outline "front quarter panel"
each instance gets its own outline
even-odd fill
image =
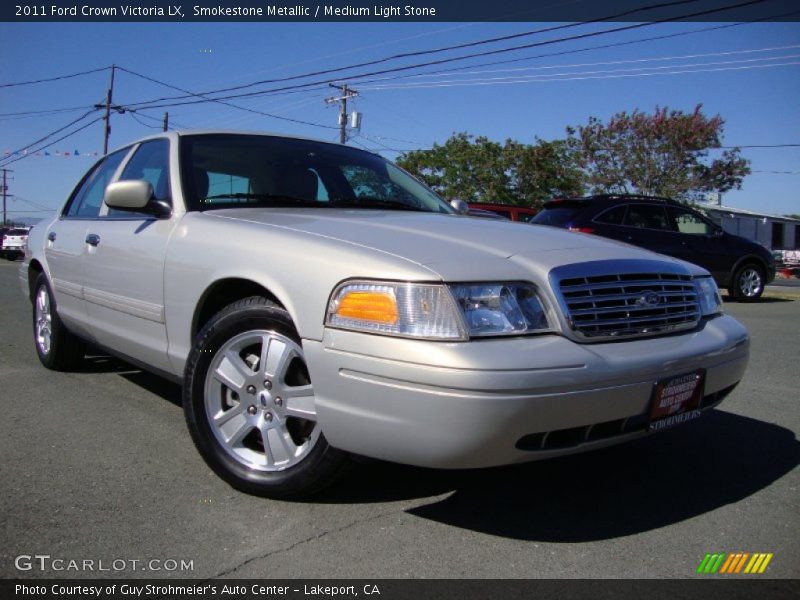
[[[414,281],[436,281],[441,279],[435,271],[406,259],[359,245],[282,227],[217,216],[192,211],[184,217],[170,240],[165,266],[165,314],[168,331],[170,360],[176,375],[181,376],[192,344],[193,319],[199,301],[216,282],[228,279],[244,279],[262,286],[278,300],[290,314],[302,339],[322,340],[325,314],[329,297],[336,285],[344,279],[359,278]]]

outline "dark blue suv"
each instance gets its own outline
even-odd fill
[[[614,239],[694,263],[707,269],[720,287],[727,288],[731,296],[740,301],[755,301],[762,295],[764,288],[775,277],[775,264],[771,253],[762,245],[724,231],[702,214],[681,203],[664,198],[630,195],[598,195],[587,197],[551,200],[530,222],[535,224],[555,226]]]

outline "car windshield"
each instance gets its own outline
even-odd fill
[[[533,217],[530,221],[531,223],[551,226],[562,227],[566,225],[575,218],[586,205],[573,203],[560,203],[552,206],[547,206]]]
[[[28,235],[28,230],[24,229],[11,229],[5,233],[5,235],[12,236],[23,236]]]
[[[231,134],[183,135],[180,145],[183,187],[188,210],[203,211],[223,208],[282,207],[341,208],[401,210],[452,213],[450,206],[424,185],[385,159],[350,147],[315,141],[257,135]]]

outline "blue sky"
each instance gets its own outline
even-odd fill
[[[509,137],[525,142],[563,137],[565,126],[585,124],[591,115],[605,120],[616,112],[637,109],[651,112],[656,105],[690,111],[700,102],[706,114],[719,114],[726,120],[724,145],[800,144],[800,23],[757,23],[611,48],[467,69],[465,73],[401,79],[367,84],[348,78],[361,93],[354,105],[364,116],[360,135],[352,143],[380,151],[390,159],[398,155],[389,149],[425,148],[445,141],[453,132],[464,131],[502,141]],[[147,76],[197,92],[367,61],[402,52],[429,49],[549,26],[532,23],[375,23],[164,23],[126,24],[114,23],[0,23],[0,83],[12,83],[101,67],[114,63]],[[128,114],[112,116],[112,149],[154,132],[166,109],[172,122],[183,126],[271,131],[336,140],[336,109],[323,103],[333,90],[317,89],[299,93],[231,100],[245,107],[328,126],[314,127],[257,115],[214,103],[143,110],[136,115],[143,125]],[[31,157],[7,166],[14,171],[9,190],[20,199],[9,201],[10,217],[43,214],[24,210],[58,207],[95,158],[91,156],[63,156],[64,151],[86,154],[102,151],[102,123],[97,123],[49,149],[62,155]],[[778,214],[800,213],[800,147],[742,149],[755,172],[745,179],[743,189],[724,195],[726,205]],[[103,101],[108,83],[108,71],[50,83],[0,89],[0,113],[87,106]],[[715,23],[670,23],[447,65],[443,68],[527,57],[716,27]],[[82,111],[24,118],[0,116],[0,153],[21,148],[82,115]],[[114,101],[123,104],[181,94],[123,72],[117,72]],[[618,24],[591,25],[495,45],[491,48],[611,28]],[[420,62],[416,59],[389,63],[375,68]],[[435,56],[446,57],[467,53],[462,50]]]

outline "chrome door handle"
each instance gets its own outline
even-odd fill
[[[54,242],[55,241],[57,236],[56,233],[57,232],[51,231],[48,235],[48,239],[50,242]]]
[[[100,241],[100,236],[96,234],[88,234],[86,237],[85,242],[90,245],[95,247],[99,245]]]

